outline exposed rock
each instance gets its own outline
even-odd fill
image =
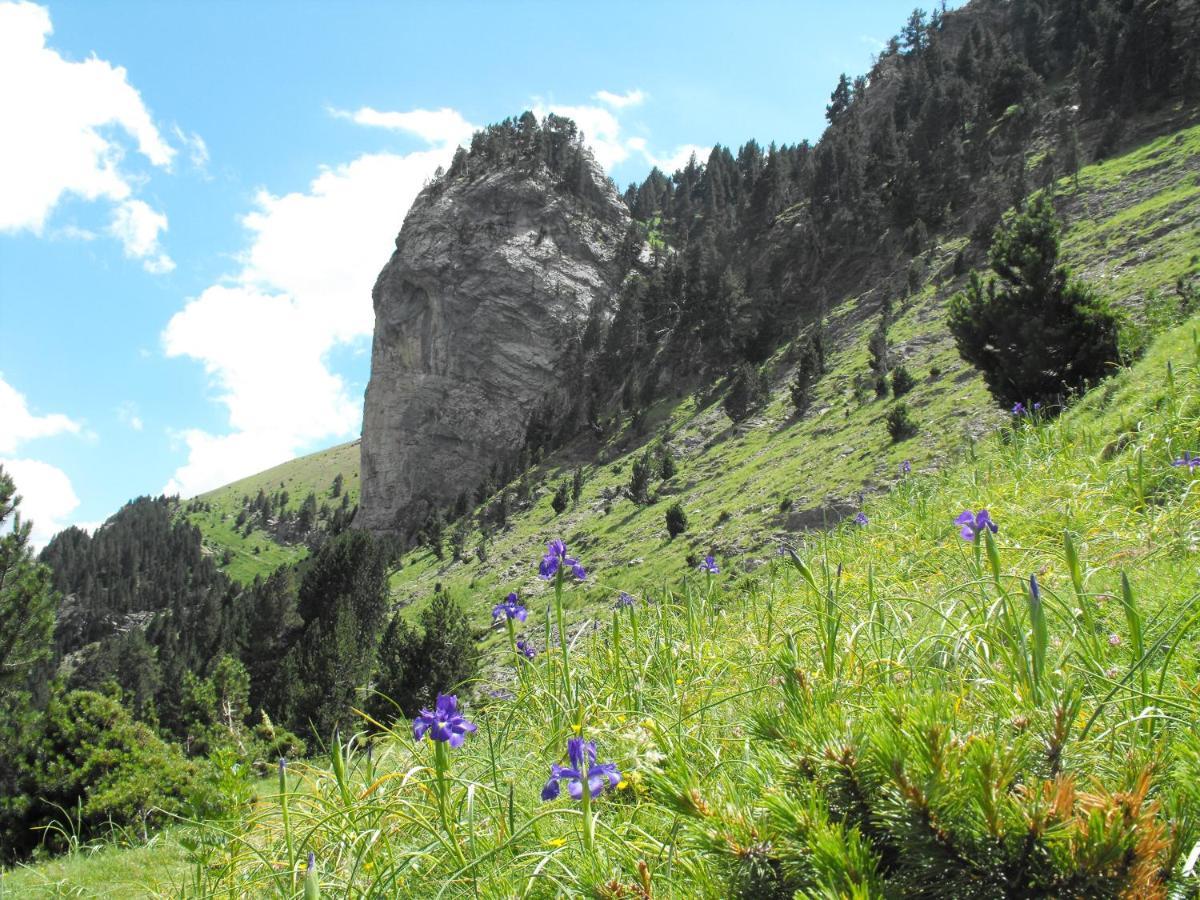
[[[358,525],[377,532],[412,533],[432,509],[449,503],[484,480],[495,462],[512,458],[522,444],[530,417],[548,395],[562,389],[568,351],[593,312],[610,317],[614,293],[623,274],[617,254],[629,223],[629,213],[610,182],[588,154],[584,174],[592,183],[586,191],[565,191],[560,178],[543,166],[501,166],[438,180],[420,192],[405,220],[392,257],[380,274],[372,294],[376,316],[370,380],[366,395],[361,453],[362,491]]]

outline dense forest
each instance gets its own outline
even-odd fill
[[[573,393],[549,398],[530,416],[526,446],[516,459],[497,459],[492,477],[429,520],[419,539],[438,553],[464,554],[465,521],[499,529],[532,491],[525,474],[547,453],[578,434],[605,435],[623,410],[635,413],[669,390],[722,382],[729,417],[739,421],[763,401],[761,365],[780,343],[802,337],[794,401],[800,415],[825,364],[821,318],[851,284],[872,283],[881,323],[871,378],[901,396],[904,379],[887,364],[886,327],[890,306],[920,281],[931,235],[953,228],[974,238],[955,266],[981,268],[1003,215],[1041,186],[1119,148],[1149,115],[1181,98],[1200,103],[1200,9],[1184,0],[977,0],[959,12],[914,12],[865,76],[837,79],[826,112],[828,127],[817,144],[720,146],[670,176],[656,169],[623,193],[634,220],[623,247],[627,274],[620,292],[575,338]],[[475,635],[455,598],[442,593],[412,622],[389,602],[388,577],[407,549],[354,530],[350,496],[333,487],[334,504],[319,507],[313,495],[293,514],[284,495],[245,497],[238,528],[265,527],[281,541],[306,544],[310,558],[242,587],[225,576],[176,498],[138,498],[91,535],[73,528],[57,535],[36,560],[18,516],[13,482],[0,473],[0,518],[11,524],[0,545],[0,859],[26,856],[44,837],[37,830],[76,806],[85,832],[113,823],[146,826],[150,810],[211,812],[221,801],[207,786],[234,759],[269,768],[279,756],[297,756],[357,722],[356,707],[382,721],[417,709],[476,671]],[[428,189],[502,169],[545,166],[566,190],[587,196],[589,155],[574,122],[527,113],[480,131]],[[582,491],[582,470],[558,487],[564,505]],[[1053,210],[1030,211],[1023,227],[1049,229]],[[644,464],[666,468],[670,456],[658,449]]]

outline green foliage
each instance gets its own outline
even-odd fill
[[[911,413],[907,404],[903,401],[897,401],[888,412],[885,421],[888,432],[894,442],[901,442],[918,434],[919,428]]]
[[[904,365],[901,364],[892,369],[891,376],[891,383],[892,393],[894,397],[899,398],[910,392],[916,385],[915,379]]]
[[[672,540],[679,535],[687,531],[689,522],[687,515],[681,502],[677,501],[669,506],[665,514],[665,524],[669,535]]]
[[[146,725],[133,721],[116,700],[87,690],[53,695],[32,743],[21,748],[17,763],[26,800],[24,808],[4,819],[2,833],[7,854],[27,854],[43,836],[53,849],[62,849],[63,831],[47,827],[70,816],[75,835],[85,839],[115,828],[132,827],[140,834],[167,823],[172,815],[215,817],[221,813],[227,800],[212,787],[206,766],[185,760],[178,747],[165,743]]]
[[[646,450],[638,459],[633,462],[628,487],[628,491],[631,498],[635,503],[643,505],[649,503],[649,487],[653,469],[650,451]]]
[[[739,423],[763,408],[770,399],[770,388],[768,380],[763,372],[747,363],[743,363],[736,369],[729,382],[729,386],[722,400],[722,407],[733,423]]]
[[[553,509],[556,514],[560,514],[564,512],[570,504],[570,498],[568,482],[564,481],[557,486],[551,504]]]
[[[412,628],[399,616],[393,617],[384,633],[378,652],[378,667],[373,691],[366,704],[367,713],[378,723],[385,725],[401,714],[413,717],[421,707],[431,706],[438,693],[451,692],[468,684],[478,672],[478,651],[473,631],[463,608],[446,593],[439,593],[421,613],[418,630]]]
[[[572,504],[578,504],[582,497],[585,480],[584,468],[580,466],[575,468],[572,479],[571,492],[571,500]]]
[[[353,712],[369,683],[375,664],[375,653],[388,603],[387,577],[391,554],[386,546],[363,531],[349,531],[328,542],[314,558],[305,573],[299,589],[299,612],[306,625],[277,675],[278,692],[287,699],[279,712],[288,714],[290,727],[301,734],[319,737],[330,735],[337,727],[352,724]]]
[[[1095,382],[1111,373],[1119,358],[1117,316],[1089,285],[1075,278],[1059,260],[1059,225],[1048,197],[1040,193],[1022,212],[1007,218],[995,235],[989,258],[996,278],[987,282],[975,271],[966,290],[950,298],[948,323],[963,358],[980,368],[993,394],[1005,404],[1032,398],[1053,398]]]
[[[806,414],[811,403],[812,393],[816,384],[824,373],[826,368],[824,326],[819,321],[806,336],[801,346],[795,374],[790,387],[790,396],[794,410],[799,417]]]

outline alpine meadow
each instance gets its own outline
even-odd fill
[[[166,356],[193,355],[245,435],[269,435],[274,457],[234,442],[231,475],[188,481],[218,439],[199,428],[164,426],[192,454],[160,495],[151,483],[101,523],[30,520],[47,464],[20,458],[18,443],[59,433],[96,453],[95,416],[37,415],[0,380],[0,661],[0,897],[373,898],[1200,898],[1200,5],[1193,0],[970,0],[895,17],[862,74],[834,78],[818,133],[792,143],[746,141],[661,159],[623,122],[653,93],[595,94],[599,108],[542,101],[478,128],[436,97],[414,113],[340,110],[333,85],[316,87],[325,119],[419,134],[451,122],[443,154],[417,150],[411,204],[389,188],[362,195],[388,215],[370,297],[374,320],[352,334],[346,283],[317,279],[337,299],[327,320],[265,279],[278,247],[228,254],[243,274],[209,279],[165,330]],[[105,179],[62,189],[151,216],[79,237],[74,211],[22,227],[15,193],[0,230],[94,255],[111,239],[140,279],[171,278],[164,249],[213,226],[162,217],[135,195],[169,207],[183,191],[130,174],[117,144],[95,157]],[[242,226],[263,236],[271,216],[331,196],[353,167],[324,167],[310,194],[260,192]],[[117,72],[94,53],[88,60],[92,140],[117,121],[149,159],[151,120],[104,118],[93,95]],[[171,349],[206,301],[236,294],[214,323],[225,357]],[[323,386],[362,394],[351,434],[317,430]],[[236,178],[216,139],[195,190],[214,197]],[[0,279],[7,345],[18,344],[24,281]],[[793,39],[853,43],[816,4]],[[247,4],[247,19],[322,16],[334,6]],[[668,3],[677,28],[657,41],[699,41],[701,10]],[[304,273],[341,245],[295,242],[281,259]],[[679,71],[718,118],[727,98],[710,75]],[[175,123],[173,173],[206,144]],[[367,59],[336,30],[331,61],[357,72]],[[617,52],[579,20],[579,58]],[[530,29],[487,37],[542,58]],[[6,26],[44,7],[0,2],[0,48]],[[772,29],[783,5],[746,7],[755,29]],[[750,116],[791,96],[766,89],[745,106]],[[269,381],[243,409],[239,386],[263,371]],[[246,64],[251,46],[230,35],[230,72]],[[334,367],[360,352],[362,385]],[[321,377],[288,365],[311,349]],[[256,70],[296,91],[312,80]],[[300,140],[280,172],[309,161]],[[473,90],[489,91],[487,69],[470,69]],[[613,10],[636,30],[641,9]]]

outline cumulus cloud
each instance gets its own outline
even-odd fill
[[[159,133],[138,91],[129,83],[125,69],[94,57],[78,62],[69,61],[45,44],[53,29],[48,9],[30,2],[0,3],[0,120],[6,133],[0,151],[0,232],[30,231],[42,235],[48,217],[66,194],[92,201],[104,200],[117,205],[111,233],[123,241],[126,255],[145,260],[149,271],[169,271],[169,260],[153,242],[144,241],[145,228],[127,227],[133,218],[146,222],[148,213],[130,206],[138,203],[163,223],[154,231],[165,230],[166,218],[132,197],[138,176],[126,169],[131,147],[152,166],[169,171],[176,151]]]
[[[634,89],[622,94],[618,94],[605,90],[598,91],[592,98],[619,110],[628,107],[640,105],[647,99],[647,95],[640,89]]]
[[[30,411],[25,396],[12,387],[0,372],[0,453],[15,453],[19,445],[33,439],[49,437],[65,433],[79,434],[81,427],[79,423],[62,414],[36,415]]]
[[[163,490],[190,497],[291,458],[318,440],[344,439],[359,432],[362,402],[327,364],[330,350],[370,337],[374,324],[371,291],[376,275],[391,253],[395,236],[414,197],[438,165],[448,164],[452,146],[444,145],[407,154],[365,154],[347,164],[323,169],[305,191],[277,196],[262,190],[243,222],[250,236],[239,273],[205,289],[170,320],[162,336],[166,355],[201,361],[229,417],[230,433],[214,434],[192,428],[178,435],[189,456]]]
[[[17,493],[22,499],[18,508],[22,521],[32,523],[31,542],[36,549],[44,546],[54,534],[70,525],[69,517],[80,504],[67,473],[59,468],[38,460],[23,458],[0,458],[0,465],[12,476],[17,488]]]
[[[22,443],[41,438],[47,438],[66,433],[77,434],[82,430],[79,423],[62,414],[37,415],[30,410],[25,397],[8,383],[0,373],[0,465],[13,477],[22,500],[20,508],[22,519],[33,523],[32,540],[35,546],[41,547],[54,533],[69,525],[66,520],[79,504],[68,475],[59,468],[35,459],[11,457]]]
[[[534,112],[540,118],[551,112],[573,119],[584,134],[586,143],[591,146],[597,161],[607,170],[637,154],[649,164],[657,167],[669,174],[686,165],[693,152],[701,162],[706,161],[711,148],[685,143],[672,150],[661,154],[652,150],[644,136],[626,136],[623,132],[620,116],[624,110],[639,105],[649,98],[641,89],[634,89],[621,95],[601,89],[592,96],[604,105],[571,105],[551,104],[539,99],[535,101]]]
[[[476,128],[457,111],[450,108],[431,110],[419,109],[405,112],[376,110],[370,107],[361,107],[354,111],[330,109],[330,113],[336,117],[350,120],[360,125],[410,133],[433,145],[447,145],[454,146],[467,143]]]
[[[707,161],[711,148],[693,144],[683,144],[672,151],[660,156],[650,150],[644,138],[636,137],[630,139],[627,143],[630,148],[637,151],[652,165],[657,167],[665,173],[670,174],[686,166],[691,156],[695,155],[700,164]]]
[[[532,112],[540,119],[551,113],[572,119],[584,135],[585,141],[592,149],[597,162],[607,170],[629,158],[628,142],[621,137],[621,126],[616,116],[608,109],[598,106],[549,104],[537,99]]]

